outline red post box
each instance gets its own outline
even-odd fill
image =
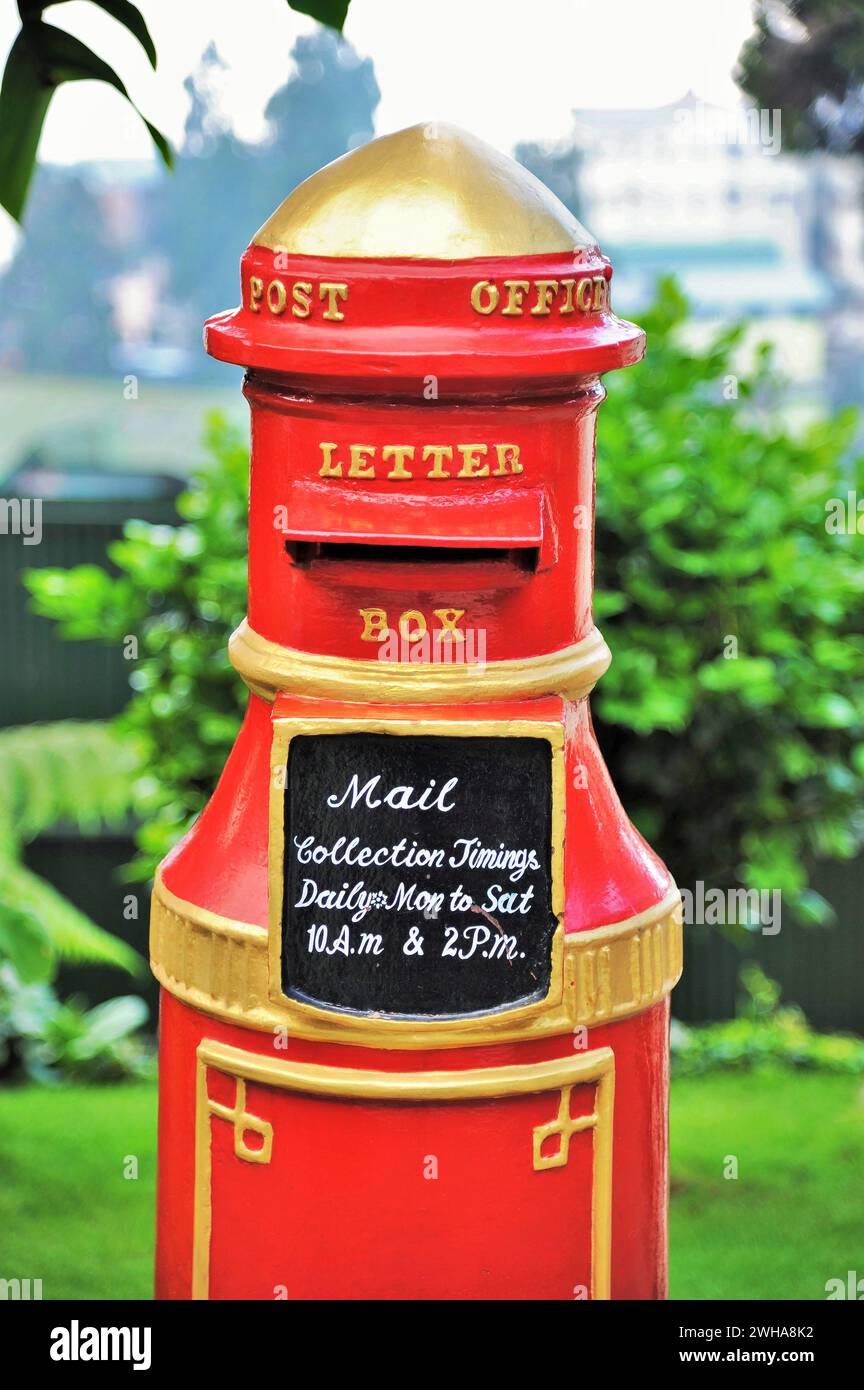
[[[252,420],[248,618],[230,640],[230,657],[250,689],[248,713],[211,803],[158,873],[152,907],[152,967],[162,986],[157,1294],[174,1299],[618,1299],[663,1297],[666,1291],[668,996],[681,968],[681,902],[668,873],[624,816],[593,736],[587,697],[610,657],[592,618],[593,483],[600,374],[640,359],[644,334],[611,313],[609,261],[569,212],[523,168],[451,127],[419,127],[371,142],[316,174],[292,193],[255,236],[241,263],[241,307],[208,320],[205,346],[215,357],[244,366]]]

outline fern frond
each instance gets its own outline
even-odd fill
[[[134,974],[140,974],[144,966],[144,960],[127,944],[99,927],[54,888],[19,862],[3,859],[0,863],[0,913],[4,908],[13,913],[30,913],[42,926],[52,951],[57,957],[72,962],[89,962],[116,966]]]
[[[130,807],[136,759],[133,752],[108,723],[66,721],[17,727],[0,731],[0,847],[30,839],[60,821],[71,821],[83,830],[95,830],[104,824],[119,824]]]

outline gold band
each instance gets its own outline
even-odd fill
[[[445,664],[393,662],[348,658],[312,653],[283,646],[258,634],[245,618],[229,640],[229,659],[252,692],[271,702],[279,692],[363,703],[419,703],[442,704],[527,698],[555,693],[576,700],[588,695],[610,664],[611,654],[599,630],[595,628],[581,641],[548,654],[473,664],[461,663]]]
[[[648,910],[618,923],[563,937],[563,996],[539,1012],[531,1006],[479,1016],[440,1020],[391,1019],[359,1016],[290,1001],[279,1003],[270,998],[268,931],[262,926],[228,919],[174,896],[156,876],[151,907],[151,962],[153,973],[163,987],[191,1008],[239,1026],[264,1031],[284,1031],[298,1038],[387,1049],[419,1049],[477,1045],[564,1034],[581,1027],[589,1028],[647,1010],[669,993],[682,971],[682,910],[679,892],[673,885],[663,899]]]

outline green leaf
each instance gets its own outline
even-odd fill
[[[137,6],[126,0],[93,0],[93,3],[105,11],[130,31],[143,47],[154,70],[157,66],[157,55],[154,43],[144,18]]]
[[[143,973],[144,962],[140,956],[125,943],[100,928],[75,907],[50,885],[19,863],[0,864],[0,907],[17,914],[30,914],[40,925],[55,956],[74,962],[92,962],[115,966],[136,975]]]
[[[137,996],[126,995],[113,998],[89,1010],[84,1017],[86,1031],[79,1041],[80,1053],[95,1054],[108,1043],[116,1042],[143,1027],[148,1020],[148,1008],[143,999]]]
[[[20,843],[61,820],[76,823],[83,829],[95,829],[104,824],[119,824],[128,812],[138,765],[132,742],[120,739],[109,725],[68,721],[0,730],[0,957],[9,959],[22,980],[48,979],[56,958],[96,961],[139,973],[143,962],[127,945],[101,929],[51,887],[19,862]]]
[[[44,81],[39,62],[29,43],[27,28],[22,28],[9,53],[0,88],[0,202],[14,219],[20,220],[25,205],[45,116],[55,87]]]
[[[173,156],[168,142],[158,129],[144,117],[130,97],[124,83],[114,69],[74,36],[38,20],[26,19],[10,52],[0,90],[0,201],[15,219],[20,221],[32,175],[42,128],[51,97],[60,84],[67,81],[100,80],[111,86],[126,99],[145,124],[164,162],[171,168]],[[116,8],[136,12],[133,5],[121,5]],[[141,24],[151,46],[152,42],[141,18]]]
[[[47,934],[39,920],[31,913],[19,910],[15,905],[7,905],[4,901],[2,871],[0,871],[0,959],[8,960],[23,984],[42,983],[50,979],[53,972],[53,956]]]
[[[802,722],[819,727],[846,729],[856,728],[858,722],[855,708],[850,700],[843,695],[832,691],[828,691],[819,695],[803,713]]]
[[[173,151],[166,137],[159,131],[157,127],[141,114],[137,107],[135,109],[144,123],[166,167],[170,169],[174,168],[174,156]]]
[[[105,825],[121,824],[130,807],[138,763],[133,742],[121,739],[110,725],[97,722],[61,721],[0,730],[0,844],[29,839],[61,821],[73,822],[82,830],[96,830]]]
[[[295,11],[309,16],[341,33],[347,16],[350,0],[288,0],[289,6]]]

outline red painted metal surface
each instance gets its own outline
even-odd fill
[[[608,259],[582,250],[562,255],[481,258],[447,262],[420,259],[356,260],[277,254],[252,245],[243,258],[241,269],[242,305],[237,309],[210,319],[205,330],[205,345],[213,357],[259,370],[291,376],[292,381],[329,392],[377,394],[379,386],[416,392],[418,382],[431,373],[442,376],[453,393],[497,380],[507,389],[568,390],[576,376],[602,372],[638,361],[644,349],[644,336],[639,328],[615,318],[608,308],[532,317],[529,304],[520,320],[502,314],[503,303],[489,316],[472,310],[469,294],[478,282],[494,282],[499,289],[507,279],[574,281],[574,302],[580,280],[612,279]],[[344,318],[336,322],[323,320],[320,285],[346,282],[350,281],[350,306],[337,305]],[[292,318],[290,296],[293,284],[311,284],[315,308],[306,319]],[[275,280],[285,286],[288,303],[280,315],[267,312],[267,289]],[[259,309],[250,308],[250,280],[254,274],[264,283],[264,294]]]
[[[249,586],[249,621],[254,630],[272,641],[308,651],[366,659],[375,654],[364,634],[359,610],[379,604],[394,615],[417,608],[426,614],[432,632],[441,626],[431,613],[444,605],[464,610],[461,627],[485,630],[487,660],[511,659],[554,651],[583,638],[591,628],[592,528],[595,410],[603,394],[595,377],[571,388],[566,400],[477,404],[475,400],[418,405],[416,396],[359,401],[309,398],[254,380],[245,387],[253,412]],[[321,478],[321,442],[336,445],[331,457],[347,472],[351,443],[413,449],[412,479],[399,482],[387,476],[394,464],[372,460],[375,478]],[[474,442],[516,448],[522,472],[494,476],[496,449],[486,478],[459,478],[458,445]],[[384,547],[414,543],[410,559],[346,556],[337,548],[352,538]],[[329,539],[329,551],[299,560],[286,547],[293,536]],[[424,449],[441,447],[457,455],[445,463],[447,478],[426,477],[433,464],[420,458]]]
[[[567,732],[567,829],[565,845],[566,933],[585,931],[637,915],[661,900],[670,887],[670,875],[624,813],[600,754],[585,701],[574,704],[554,697],[526,702],[416,707],[344,705],[330,700],[311,701],[282,695],[273,707],[253,696],[243,726],[212,799],[179,846],[172,851],[162,865],[163,883],[178,897],[225,916],[267,927],[268,799],[270,780],[270,722],[272,717],[363,718],[371,715],[445,719],[508,720],[528,717],[561,722]],[[575,779],[576,768],[584,768],[584,775]]]
[[[535,1206],[532,1194],[538,1185],[530,1161],[531,1126],[552,1118],[555,1108],[549,1095],[491,1102],[475,1108],[420,1106],[387,1107],[312,1099],[250,1086],[248,1104],[288,1140],[272,1167],[254,1169],[233,1157],[229,1125],[214,1120],[213,1246],[211,1253],[211,1297],[274,1300],[284,1285],[289,1299],[579,1299],[590,1282],[590,1134],[581,1134],[575,1163],[557,1171]],[[668,1000],[643,1013],[591,1033],[591,1046],[612,1046],[616,1059],[611,1291],[613,1299],[657,1299],[666,1297]],[[195,1049],[203,1037],[267,1055],[272,1053],[271,1038],[206,1018],[162,992],[159,1177],[156,1295],[164,1299],[191,1297],[194,1177]],[[572,1041],[568,1038],[412,1055],[291,1040],[287,1055],[321,1064],[399,1071],[403,1067],[471,1068],[544,1061],[564,1054]],[[431,1152],[440,1160],[438,1180],[423,1179],[423,1159]]]
[[[356,261],[284,255],[253,245],[242,259],[242,307],[208,321],[205,342],[213,356],[245,365],[253,431],[250,506],[249,624],[262,639],[292,651],[369,663],[376,653],[360,610],[385,609],[392,629],[405,611],[423,613],[434,632],[436,610],[464,610],[461,626],[484,631],[488,663],[546,656],[583,639],[592,631],[594,432],[602,372],[637,360],[644,347],[640,330],[615,318],[608,306],[609,263],[595,253],[463,261]],[[567,1299],[582,1297],[592,1281],[592,1131],[573,1135],[571,1161],[548,1173],[531,1166],[531,1132],[555,1116],[550,1092],[469,1101],[404,1103],[302,1094],[252,1081],[245,1089],[245,1109],[272,1125],[273,1149],[267,1164],[236,1157],[230,1122],[212,1113],[196,1137],[196,1104],[235,1105],[235,1079],[205,1067],[204,1093],[195,1051],[205,1042],[273,1058],[273,1033],[223,1020],[162,989],[157,1296],[176,1300],[193,1297],[193,1211],[212,1298]],[[540,719],[563,727],[566,753],[565,930],[569,937],[646,913],[670,893],[670,876],[628,821],[604,767],[585,698],[483,699],[481,678],[471,695],[446,705],[347,703],[303,688],[278,694],[273,705],[256,693],[211,803],[162,867],[162,883],[177,899],[224,919],[267,928],[272,720],[371,717],[487,721]],[[616,1088],[612,1156],[611,1297],[625,1299],[666,1296],[668,998],[626,1016],[590,1029],[588,1048],[613,1050]],[[361,1046],[290,1034],[274,1055],[317,1067],[405,1073],[520,1066],[574,1056],[572,1034],[454,1047]],[[505,318],[472,310],[469,294],[476,283],[600,278],[607,290],[599,308],[566,316]],[[293,284],[315,286],[307,319],[267,311],[268,286],[278,278],[289,301]],[[589,1081],[573,1088],[571,1116],[590,1112],[596,1087]],[[350,283],[350,306],[318,295],[320,283]],[[424,1177],[423,1158],[432,1154],[441,1169],[436,1181]],[[201,1144],[208,1152],[207,1194],[202,1194]],[[326,304],[345,311],[345,319],[323,321]]]

